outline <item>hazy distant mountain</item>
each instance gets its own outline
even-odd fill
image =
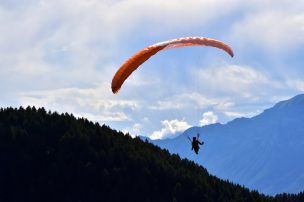
[[[304,190],[304,95],[299,95],[289,100],[280,102],[273,107],[252,118],[238,118],[224,125],[220,124],[215,124],[203,127],[193,127],[187,130],[181,135],[173,139],[159,140],[152,142],[166,149],[173,153],[177,153],[182,157],[186,157],[193,160],[202,165],[212,174],[223,179],[228,179],[233,182],[241,184],[252,189],[256,189],[260,192],[273,195],[281,192],[296,193]],[[201,133],[201,139],[205,142],[200,151],[199,155],[195,155],[191,150],[191,146],[187,136],[193,137],[197,132]]]

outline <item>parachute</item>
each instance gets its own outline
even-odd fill
[[[126,79],[142,64],[152,56],[158,52],[162,50],[167,50],[167,49],[183,47],[188,46],[209,46],[221,49],[228,53],[232,58],[234,55],[232,49],[226,44],[220,41],[209,38],[201,37],[181,37],[183,38],[178,38],[171,40],[151,45],[141,50],[136,53],[131,57],[125,61],[115,74],[112,80],[111,88],[113,93],[117,93],[123,84]]]

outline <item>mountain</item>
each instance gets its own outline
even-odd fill
[[[206,169],[186,159],[182,159],[177,155],[171,155],[167,150],[163,150],[152,144],[114,130],[105,125],[101,126],[97,123],[93,123],[83,118],[77,119],[71,114],[61,114],[48,112],[43,108],[28,107],[25,109],[21,107],[17,109],[11,108],[0,109],[0,201],[80,201],[161,201],[290,201],[304,201],[304,194],[294,195],[282,194],[276,197],[262,195],[255,191],[250,191],[246,188],[217,178],[209,174]]]
[[[175,153],[185,158],[191,159],[203,166],[212,174],[222,179],[227,179],[232,182],[240,184],[268,195],[273,195],[284,192],[291,193],[297,193],[304,190],[304,163],[303,159],[304,153],[304,95],[298,95],[289,100],[280,102],[271,108],[252,118],[238,118],[226,124],[215,124],[202,127],[193,127],[187,130],[181,135],[173,139],[151,141],[155,144],[163,148],[167,148],[171,153]],[[195,155],[191,148],[190,142],[187,140],[187,136],[194,136],[199,132],[201,135],[200,139],[206,143],[201,147],[199,155]]]

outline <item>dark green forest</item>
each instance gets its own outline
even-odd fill
[[[20,109],[10,108],[0,109],[0,201],[40,201],[63,201],[67,202],[114,201],[163,201],[167,202],[174,201],[236,201],[304,201],[304,194],[281,194],[274,197],[266,196],[238,185],[217,178],[209,174],[206,169],[186,159],[182,159],[177,155],[172,155],[166,150],[160,148],[138,138],[133,138],[107,126],[91,122],[83,118],[76,118],[71,114],[63,114],[47,111],[43,108],[28,107]]]

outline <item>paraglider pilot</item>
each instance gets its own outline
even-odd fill
[[[205,142],[200,142],[197,137],[193,137],[192,142],[192,150],[194,150],[197,155],[200,148],[199,144],[200,145],[203,145],[204,143]],[[199,134],[198,135],[199,137]]]

